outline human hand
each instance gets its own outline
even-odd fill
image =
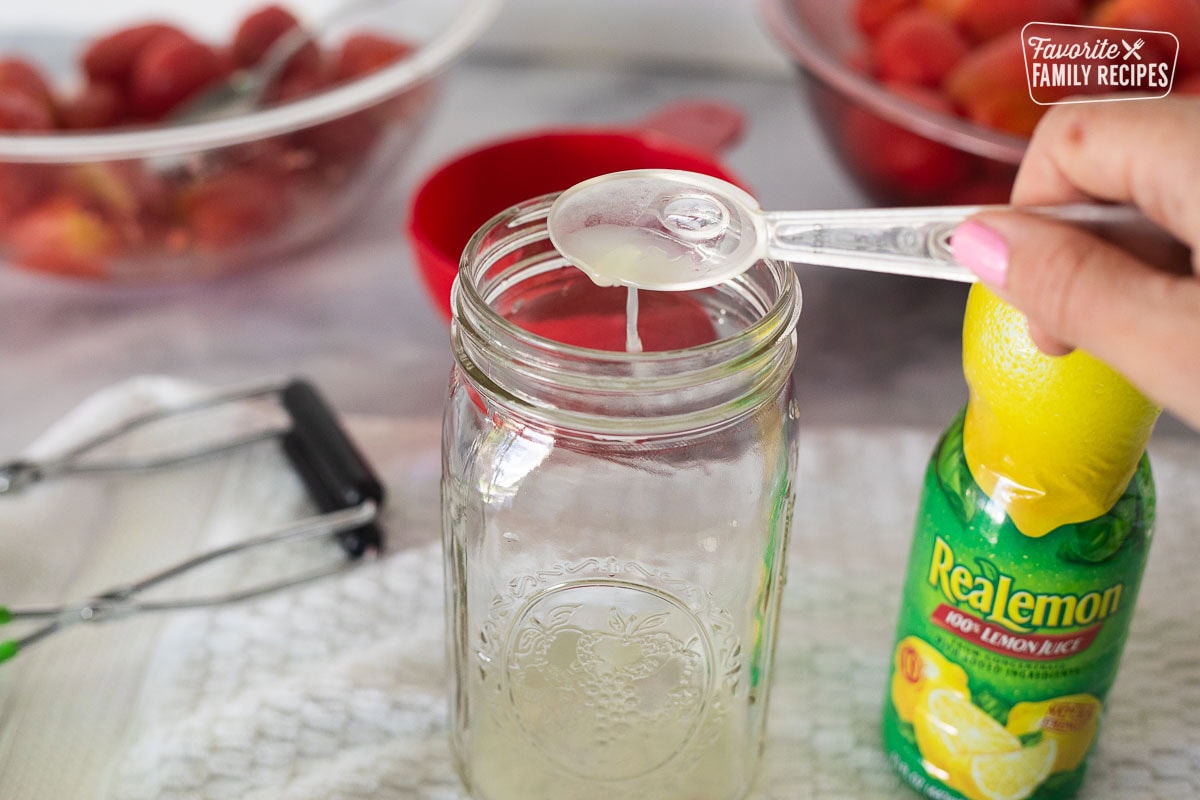
[[[1050,205],[1095,200],[1132,204],[1191,249],[1190,270],[1180,272],[1165,264],[1147,264],[1112,244],[1069,225],[1026,214],[988,211],[959,226],[952,239],[953,253],[999,296],[1026,314],[1032,339],[1044,353],[1061,356],[1077,346],[1111,365],[1147,395],[1195,428],[1200,430],[1200,276],[1200,99],[1168,99],[1149,101],[1110,102],[1055,106],[1044,118],[1034,134],[1011,193],[1013,205]]]

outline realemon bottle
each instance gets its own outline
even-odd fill
[[[893,766],[912,787],[929,797],[980,800],[1053,800],[1072,796],[1080,784],[1123,649],[1151,539],[1155,496],[1145,445],[1159,410],[1114,372],[1084,352],[1053,359],[1036,351],[1019,313],[978,285],[971,292],[964,323],[964,371],[970,392],[967,408],[952,421],[936,448],[926,474],[906,580],[883,722],[884,743]]]

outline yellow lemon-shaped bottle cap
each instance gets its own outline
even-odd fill
[[[1160,410],[1106,364],[1079,350],[1060,358],[1042,354],[1029,337],[1025,317],[981,285],[975,285],[969,295],[963,327],[963,368],[970,395],[963,430],[964,454],[973,477],[986,494],[1006,511],[1019,531],[1028,536],[1041,537],[1062,525],[1086,521],[1106,513],[1121,495],[1134,474]]]

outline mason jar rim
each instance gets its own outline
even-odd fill
[[[616,387],[627,394],[647,396],[651,394],[691,388],[729,378],[740,369],[749,373],[772,366],[772,353],[781,339],[793,338],[786,371],[790,374],[794,353],[795,326],[801,310],[801,291],[793,269],[786,263],[769,260],[757,262],[766,266],[780,291],[757,319],[731,335],[686,348],[640,352],[595,349],[556,341],[523,328],[494,309],[478,281],[497,261],[525,246],[543,244],[553,251],[544,223],[557,192],[533,198],[502,211],[478,229],[466,245],[451,292],[452,340],[464,338],[475,339],[499,360],[508,360],[516,372],[545,377],[548,386],[584,392],[601,392]],[[535,413],[555,411],[537,397],[528,395],[521,398]],[[572,417],[576,424],[583,422],[575,415],[558,410],[558,416]],[[507,232],[499,242],[490,239],[498,232]],[[663,414],[678,424],[679,415]],[[692,423],[701,421],[692,414],[685,414]],[[662,418],[665,427],[674,426]]]

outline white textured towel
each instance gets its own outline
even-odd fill
[[[353,419],[348,427],[388,484],[388,557],[325,581],[242,605],[125,621],[62,633],[0,667],[0,797],[24,800],[228,800],[463,799],[447,753],[437,486],[439,463],[437,422]],[[755,798],[886,798],[911,796],[884,764],[877,729],[901,580],[922,472],[936,435],[933,431],[841,429],[805,432],[767,752]],[[39,602],[80,598],[195,551],[306,513],[301,488],[272,447],[257,447],[231,457],[162,475],[48,484],[19,497],[0,499],[0,600]],[[1124,663],[1084,792],[1088,798],[1180,798],[1200,795],[1200,595],[1194,576],[1200,557],[1194,522],[1200,518],[1200,454],[1190,442],[1157,442],[1152,452],[1160,494],[1158,531]],[[189,388],[165,379],[139,379],[94,397],[38,444],[42,454],[139,407],[188,395]]]

